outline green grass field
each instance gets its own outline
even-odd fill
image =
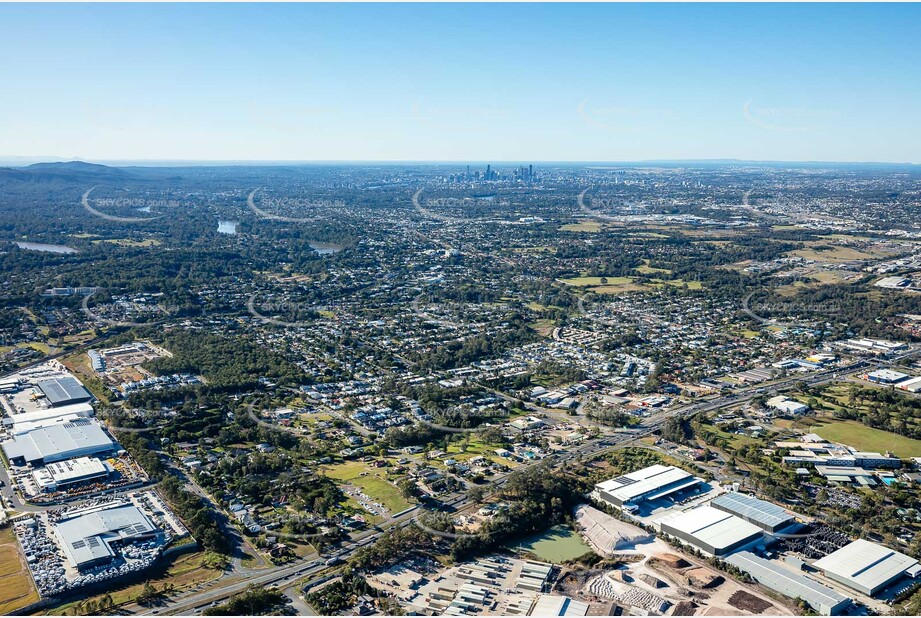
[[[102,239],[92,241],[93,244],[107,243],[127,247],[145,247],[158,246],[162,244],[160,240],[154,239],[137,240],[127,239]]]
[[[401,494],[398,488],[383,477],[384,473],[378,469],[372,468],[362,462],[350,462],[324,467],[324,474],[330,478],[359,487],[363,492],[376,501],[382,504],[392,513],[401,511],[412,505]]]
[[[864,451],[881,452],[890,451],[897,456],[903,458],[921,456],[921,440],[914,439],[889,432],[868,427],[855,421],[833,421],[819,423],[813,428],[813,432],[828,440],[845,444]]]
[[[636,271],[647,275],[651,274],[662,273],[669,274],[673,272],[668,269],[654,268],[649,265],[650,260],[644,259],[644,263],[642,266],[635,268]]]
[[[533,553],[540,559],[557,564],[576,558],[592,551],[579,534],[567,526],[556,526],[544,532],[508,546],[512,549]]]
[[[560,282],[570,286],[579,287],[600,286],[604,285],[613,286],[628,284],[633,282],[635,278],[629,277],[611,277],[607,278],[590,276],[582,276],[568,279],[559,279]]]
[[[660,287],[664,285],[670,285],[676,287],[683,287],[686,283],[688,290],[701,290],[703,286],[700,281],[685,281],[680,279],[672,280],[665,280],[655,279],[652,285],[655,287]]]
[[[562,231],[597,233],[601,230],[601,223],[596,221],[583,221],[576,223],[563,225],[558,229]]]
[[[635,291],[645,291],[666,286],[683,287],[686,283],[688,290],[699,290],[703,288],[700,281],[686,281],[679,279],[674,280],[652,279],[649,283],[637,282],[635,277],[609,277],[605,278],[596,276],[581,276],[564,279],[557,279],[558,282],[575,287],[584,287],[597,294],[616,294]]]

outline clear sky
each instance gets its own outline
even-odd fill
[[[921,162],[921,5],[664,4],[272,5],[20,5],[0,4],[0,54],[0,155],[88,159],[608,161],[721,158],[792,160]]]

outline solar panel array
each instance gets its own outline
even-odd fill
[[[729,492],[721,495],[711,501],[711,506],[739,516],[748,521],[773,529],[786,522],[794,520],[792,516],[781,507],[766,501],[743,494]]]

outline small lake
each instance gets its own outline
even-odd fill
[[[223,220],[219,220],[218,227],[217,231],[222,234],[235,235],[237,232],[237,227],[240,223],[236,221]]]
[[[531,552],[546,562],[559,563],[576,558],[592,550],[583,540],[580,534],[565,525],[558,525],[542,533],[508,545],[510,549]]]
[[[62,245],[39,243],[24,241],[14,241],[17,246],[22,249],[54,253],[63,254],[68,254],[78,252],[74,248]]]
[[[317,241],[308,241],[309,246],[322,255],[329,254],[333,254],[342,251],[344,247],[336,244]]]

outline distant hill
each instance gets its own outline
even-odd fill
[[[131,174],[119,168],[77,161],[61,162],[38,163],[20,168],[0,168],[0,182],[12,181],[27,182],[79,181],[99,181],[125,179],[132,177]]]

